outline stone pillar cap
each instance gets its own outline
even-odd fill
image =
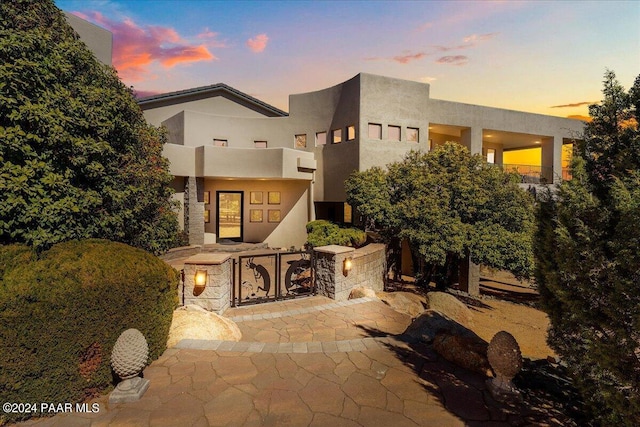
[[[184,264],[206,265],[216,265],[221,264],[228,260],[231,255],[227,253],[202,253],[191,256],[184,261]]]
[[[355,249],[351,247],[342,246],[338,245],[328,245],[326,246],[316,247],[315,246],[314,251],[333,254],[339,254],[353,252],[355,251]]]

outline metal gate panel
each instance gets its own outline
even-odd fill
[[[312,254],[303,251],[293,252],[265,253],[239,256],[233,263],[233,286],[230,305],[234,306],[274,301],[311,295],[315,295],[315,279],[313,269]]]

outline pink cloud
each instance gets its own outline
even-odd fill
[[[255,53],[263,52],[266,47],[269,40],[268,36],[265,33],[254,36],[256,37],[251,38],[246,41],[246,45],[249,49]]]
[[[134,89],[134,94],[137,99],[143,98],[151,96],[160,94],[162,92],[154,91],[138,90]]]
[[[447,64],[459,66],[466,64],[468,61],[468,57],[463,55],[456,55],[454,56],[444,56],[436,60],[436,63],[443,64]]]
[[[426,56],[427,54],[423,52],[418,52],[420,53],[402,55],[393,57],[392,60],[402,64],[406,64],[410,62],[411,61],[420,59]]]
[[[466,37],[462,40],[466,43],[472,43],[472,44],[478,41],[483,41],[488,40],[496,36],[498,33],[494,32],[492,33],[488,33],[477,35],[479,34],[474,34]]]
[[[213,60],[217,59],[209,50],[206,44],[194,44],[184,39],[172,28],[157,26],[140,26],[130,19],[122,21],[114,21],[97,12],[82,13],[74,12],[78,16],[96,23],[112,32],[113,36],[113,64],[122,79],[128,81],[139,81],[146,78],[149,66],[156,61],[166,68],[171,68],[179,64]]]
[[[433,27],[433,22],[426,22],[417,27],[415,31],[419,32],[423,32],[428,29]]]

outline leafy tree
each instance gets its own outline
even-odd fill
[[[595,424],[638,426],[640,422],[640,230],[640,135],[638,128],[640,105],[640,75],[636,79],[633,87],[627,94],[617,81],[613,72],[609,71],[605,75],[602,102],[589,108],[592,121],[586,125],[583,140],[576,142],[571,166],[573,179],[560,185],[555,195],[548,191],[538,209],[539,224],[535,240],[536,278],[542,297],[543,306],[550,316],[549,344],[561,355],[571,369],[577,385],[591,409]]]
[[[167,249],[177,234],[177,220],[172,208],[168,161],[161,156],[164,134],[147,124],[129,88],[123,85],[114,69],[100,64],[67,23],[63,14],[50,0],[14,0],[0,3],[0,142],[0,243],[23,242],[42,249],[64,240],[98,237],[127,243],[158,253]]]
[[[532,236],[534,219],[532,197],[517,185],[517,177],[483,161],[481,155],[471,155],[465,147],[455,143],[448,143],[427,153],[412,151],[402,161],[388,165],[387,171],[377,168],[352,174],[346,183],[347,201],[358,210],[370,227],[378,228],[389,243],[396,237],[396,253],[398,253],[397,242],[407,238],[419,279],[426,282],[433,281],[441,288],[451,284],[455,279],[460,261],[469,256],[473,262],[511,271],[521,277],[529,275],[533,265]]]

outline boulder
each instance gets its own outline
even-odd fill
[[[183,339],[219,340],[236,341],[240,341],[242,334],[236,323],[231,320],[208,311],[196,305],[188,305],[180,307],[174,311],[167,344],[169,348],[174,346]]]
[[[350,293],[348,298],[349,300],[354,299],[366,297],[375,298],[377,298],[376,294],[374,290],[370,288],[362,286],[358,286],[360,287],[353,288]]]
[[[491,369],[487,357],[487,342],[478,337],[454,335],[446,333],[438,333],[433,342],[433,349],[440,355],[447,360],[461,367],[485,376],[491,376]]]
[[[377,294],[378,298],[395,310],[399,312],[404,313],[414,318],[424,311],[425,307],[423,302],[425,297],[409,292],[378,292]]]
[[[438,334],[445,333],[451,335],[470,337],[477,337],[477,335],[467,328],[446,315],[435,310],[428,309],[422,312],[408,327],[404,333],[405,334],[424,342],[431,343]]]
[[[426,303],[428,309],[434,310],[444,314],[450,318],[463,325],[468,327],[473,325],[473,315],[471,311],[465,304],[449,293],[441,292],[428,292]]]

